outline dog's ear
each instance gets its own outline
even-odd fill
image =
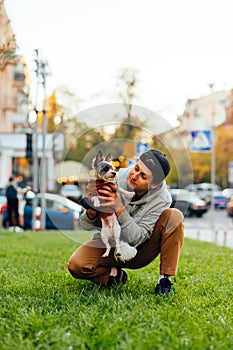
[[[104,160],[104,159],[103,155],[101,151],[99,151],[94,160],[94,163],[93,161],[94,166],[98,164],[99,163]]]
[[[110,162],[112,161],[111,154],[109,154],[105,157],[105,161]]]

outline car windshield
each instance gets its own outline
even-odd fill
[[[78,195],[80,194],[80,191],[78,187],[74,185],[64,185],[62,188],[61,193],[65,194]]]

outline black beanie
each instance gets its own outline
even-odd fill
[[[170,164],[168,159],[166,155],[158,150],[149,150],[141,155],[139,159],[141,160],[152,173],[153,175],[153,183],[157,184],[161,182],[165,179],[168,174],[170,170]]]

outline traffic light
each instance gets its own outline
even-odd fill
[[[26,158],[30,160],[32,159],[33,152],[32,147],[32,135],[31,133],[27,133],[26,136]]]

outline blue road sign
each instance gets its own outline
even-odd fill
[[[213,142],[212,131],[210,130],[199,130],[195,131],[191,131],[191,135],[190,152],[208,152],[212,151],[213,147]]]
[[[149,145],[148,143],[138,142],[136,144],[136,155],[139,156],[143,153],[149,150]]]

